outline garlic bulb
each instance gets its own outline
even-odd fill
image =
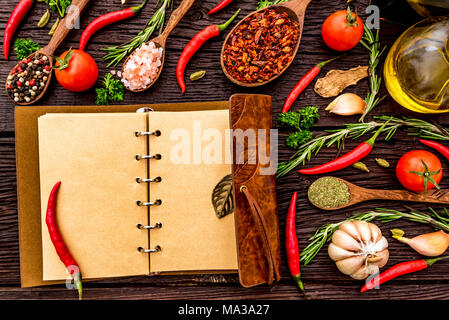
[[[399,229],[392,229],[391,231],[393,237],[401,242],[408,244],[414,250],[422,255],[432,257],[440,256],[448,249],[449,245],[449,234],[447,234],[442,230],[435,232],[420,235],[410,239],[410,238],[403,237],[405,233]]]
[[[337,268],[343,273],[350,276],[355,279],[359,280],[366,279],[369,275],[377,273],[387,262],[389,257],[388,244],[386,238],[382,236],[381,230],[374,224],[363,221],[347,221],[341,225],[337,231],[333,234],[332,241],[328,248],[328,253],[331,259],[336,262]]]
[[[366,102],[362,98],[355,94],[351,93],[346,93],[339,96],[328,105],[325,110],[329,111],[330,113],[334,113],[339,115],[348,116],[358,114],[363,114],[366,108]]]

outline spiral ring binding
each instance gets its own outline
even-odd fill
[[[162,181],[162,178],[161,177],[158,177],[154,178],[146,179],[140,178],[136,178],[136,182],[139,183],[149,183],[154,182],[158,183]]]
[[[153,253],[160,252],[162,250],[161,246],[157,245],[154,249],[145,249],[141,247],[138,247],[137,250],[142,253]]]
[[[138,159],[138,161],[142,159],[152,159],[159,160],[163,157],[162,156],[161,154],[157,154],[153,155],[136,155],[135,157],[137,161]]]
[[[135,131],[134,133],[136,137],[145,136],[152,136],[150,135],[157,136],[161,136],[161,132],[160,130],[156,130],[152,132],[143,132]]]
[[[149,229],[158,229],[162,228],[162,223],[160,222],[158,222],[154,225],[147,225],[137,224],[137,228],[142,230]]]
[[[151,202],[143,202],[139,200],[135,203],[139,206],[156,206],[156,205],[158,206],[162,204],[162,200],[159,199],[153,202],[149,201]]]

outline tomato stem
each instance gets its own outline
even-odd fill
[[[352,14],[353,12],[351,10],[349,6],[348,6],[347,10],[347,14],[346,18],[347,22],[347,27],[352,27],[350,26],[358,27],[357,21],[357,17],[356,13],[354,17]]]

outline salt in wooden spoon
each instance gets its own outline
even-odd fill
[[[183,0],[176,10],[173,11],[167,24],[163,32],[157,37],[151,40],[147,41],[147,44],[154,41],[155,47],[163,49],[162,54],[161,62],[161,66],[159,67],[157,75],[150,84],[146,87],[142,89],[132,90],[126,86],[125,86],[127,90],[134,92],[141,92],[147,90],[156,82],[160,75],[162,71],[165,59],[165,49],[167,38],[191,7],[196,0]],[[131,53],[128,57],[123,64],[122,69],[122,74],[123,76],[124,69],[130,57],[134,53]]]
[[[222,69],[225,75],[234,83],[241,86],[250,87],[256,87],[264,85],[272,81],[277,78],[286,71],[293,61],[298,51],[300,44],[303,28],[306,8],[312,0],[291,0],[280,4],[273,5],[266,8],[261,9],[250,14],[243,18],[228,34],[223,44],[221,55],[221,63]],[[298,40],[295,47],[292,57],[290,61],[279,74],[275,75],[268,80],[263,82],[249,83],[244,82],[234,79],[227,71],[224,62],[223,58],[224,54],[225,46],[229,39],[233,34],[236,29],[244,20],[260,11],[266,10],[267,9],[273,9],[281,13],[286,12],[292,21],[298,22],[299,26],[299,31]]]
[[[362,188],[347,181],[339,178],[334,178],[343,182],[348,186],[350,195],[349,201],[347,204],[333,208],[322,208],[312,202],[313,205],[323,210],[335,210],[345,208],[361,202],[372,200],[386,200],[403,201],[429,203],[444,204],[449,204],[449,190],[439,190],[435,189],[429,190],[426,194],[422,193],[416,193],[405,190],[387,190],[383,189],[381,190]]]
[[[53,55],[56,50],[71,30],[72,28],[69,26],[73,26],[75,22],[80,16],[82,12],[90,0],[73,0],[71,5],[78,9],[70,10],[64,19],[61,20],[50,41],[47,45],[36,52],[24,59],[32,58],[39,54],[46,56],[50,62],[50,66],[53,67],[54,63]],[[36,102],[42,98],[46,92],[50,84],[52,78],[53,72],[50,72],[47,80],[45,84],[44,88],[38,96],[34,99],[29,102],[15,102],[11,96],[9,96],[5,83],[5,88],[7,96],[17,105],[30,105]],[[11,71],[8,75],[12,74],[12,69]]]

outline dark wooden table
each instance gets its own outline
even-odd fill
[[[169,38],[164,70],[159,80],[150,91],[140,94],[126,93],[124,104],[227,100],[233,93],[262,93],[272,95],[275,114],[280,111],[285,98],[296,82],[315,64],[336,55],[321,42],[320,25],[330,13],[345,7],[346,0],[313,0],[307,11],[301,45],[295,61],[285,74],[268,86],[258,89],[245,89],[232,84],[223,74],[220,67],[219,54],[224,36],[207,43],[187,67],[186,74],[202,69],[207,70],[207,76],[194,84],[188,83],[187,93],[181,96],[175,78],[176,62],[183,48],[195,34],[209,24],[224,22],[237,8],[242,7],[241,18],[256,8],[256,0],[246,1],[236,0],[228,9],[209,17],[206,12],[219,0],[198,0]],[[99,281],[85,284],[84,299],[303,299],[289,277],[284,252],[282,252],[283,266],[283,278],[279,284],[271,288],[264,286],[248,289],[241,288],[235,275],[137,277]],[[0,89],[0,299],[73,299],[76,295],[62,286],[21,289],[20,283],[14,135],[14,106],[7,97],[4,91]],[[358,291],[363,283],[340,274],[324,248],[311,264],[303,268],[303,279],[310,299],[449,299],[449,262],[442,262],[425,271],[402,277],[377,290],[361,295]],[[293,172],[277,181],[281,234],[283,238],[285,213],[293,190],[299,191],[297,226],[301,249],[305,247],[307,238],[322,224],[340,221],[352,213],[366,211],[377,207],[402,208],[400,203],[372,202],[335,212],[324,212],[316,209],[306,200],[306,191],[313,179]],[[379,142],[374,151],[365,161],[372,170],[368,175],[351,168],[335,174],[363,187],[392,189],[400,187],[394,175],[394,168],[384,169],[375,165],[374,158],[380,156],[394,164],[403,153],[419,146],[416,140],[400,132],[389,143]],[[91,41],[88,48],[100,67],[101,77],[108,72],[100,48],[127,41],[142,29],[154,11],[156,1],[152,0],[137,18],[101,30]],[[390,227],[400,227],[412,235],[431,231],[428,226],[400,221],[380,226],[389,241],[391,256],[387,266],[419,257],[413,250],[389,237]],[[320,107],[321,120],[314,129],[318,132],[340,126],[344,123],[357,121],[357,117],[344,118],[329,115],[323,109],[330,101],[316,95],[311,86],[302,95],[294,107],[316,104]],[[95,98],[94,90],[79,94],[70,93],[55,82],[48,94],[39,104],[44,105],[92,105]],[[37,28],[36,23],[47,7],[39,2],[21,26],[18,36],[31,38],[45,45],[49,41],[48,31]],[[80,21],[82,27],[101,14],[121,8],[119,0],[97,0],[92,2]],[[347,68],[367,64],[367,51],[359,45],[346,56],[332,64],[332,68]],[[390,46],[407,26],[382,22],[381,39],[383,44]],[[388,97],[371,115],[407,113]],[[4,30],[9,15],[17,1],[4,1],[0,7],[0,29]],[[289,131],[280,128],[279,152],[281,161],[288,159],[293,152],[283,144]],[[62,45],[60,51],[76,46],[82,30],[74,30]],[[16,59],[14,54],[9,61],[2,60],[0,67],[0,78],[3,82]],[[325,150],[311,164],[317,164],[334,158],[335,149]],[[367,79],[347,90],[365,96],[367,92]],[[361,16],[366,17],[365,10],[368,0],[355,0],[354,5]],[[405,0],[397,14],[409,16]],[[448,123],[448,116],[440,116],[437,120],[443,124]],[[412,205],[418,209],[425,210],[427,205]],[[355,146],[357,142],[347,142],[347,148]],[[129,5],[137,4],[138,0],[128,0]],[[449,183],[447,179],[440,185],[447,188]],[[447,162],[443,162],[444,170],[448,169]],[[175,0],[175,7],[181,1]],[[274,118],[274,127],[278,126]],[[323,74],[331,67],[326,67]]]

